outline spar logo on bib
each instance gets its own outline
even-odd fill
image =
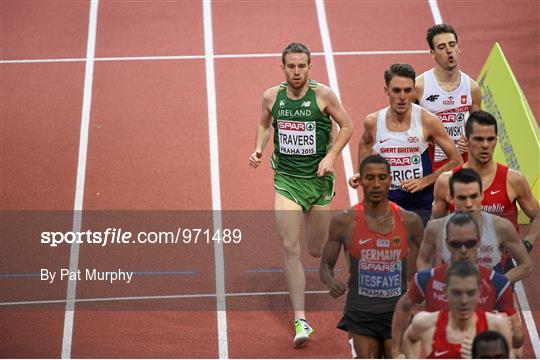
[[[305,122],[285,120],[277,119],[278,128],[279,148],[280,154],[295,155],[303,155],[301,156],[314,155],[316,152],[316,123],[312,121]]]
[[[400,296],[401,294],[402,265],[400,261],[396,261],[392,262],[388,261],[367,261],[359,260],[358,277],[358,293],[363,296],[384,298]]]
[[[407,156],[399,157],[386,157],[386,159],[390,165],[391,167],[398,166],[405,166],[416,165],[420,163],[421,162],[420,157],[421,156],[415,155],[411,157]]]
[[[386,159],[390,165],[391,166],[407,166],[411,165],[411,158],[406,156],[404,157],[387,157]]]

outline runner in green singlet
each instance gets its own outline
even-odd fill
[[[352,136],[352,122],[334,92],[328,87],[309,79],[309,72],[311,68],[311,53],[305,45],[298,43],[291,43],[282,52],[282,67],[287,81],[265,91],[262,98],[262,112],[256,134],[255,148],[249,159],[249,164],[256,169],[261,162],[263,151],[270,137],[270,126],[274,128],[274,150],[271,157],[271,164],[274,171],[275,201],[275,214],[277,226],[284,245],[284,269],[295,315],[295,331],[294,344],[296,348],[304,346],[313,330],[307,323],[305,313],[305,275],[300,259],[300,235],[303,218],[305,219],[307,247],[311,256],[320,257],[328,235],[329,215],[329,205],[334,193],[334,161]],[[334,141],[332,139],[332,119],[341,127]]]

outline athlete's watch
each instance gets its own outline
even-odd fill
[[[526,238],[525,240],[524,238],[523,243],[526,248],[528,253],[530,253],[533,247],[533,243],[532,245]]]

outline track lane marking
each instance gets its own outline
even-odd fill
[[[201,60],[207,57],[204,55],[173,55],[171,56],[142,56],[120,57],[100,57],[94,58],[94,61],[102,62],[111,61],[147,61],[170,60]],[[349,51],[331,52],[330,54],[334,56],[356,56],[379,55],[394,55],[425,54],[429,54],[429,50],[389,50],[387,51],[381,50],[379,51]],[[24,59],[0,60],[0,64],[50,63],[67,62],[85,62],[86,58],[60,58],[56,59]],[[247,53],[245,54],[214,54],[212,58],[217,59],[254,58],[281,57],[282,53]],[[325,56],[325,52],[313,52],[311,56]]]
[[[325,11],[324,0],[315,0],[319,28],[323,45],[325,61],[329,80],[329,85],[336,95],[339,100],[341,101],[339,86],[337,78],[337,74],[334,61],[334,54],[331,43],[330,34]],[[348,184],[348,179],[353,176],[354,172],[352,164],[352,159],[350,149],[348,144],[346,144],[342,151],[342,155],[345,172],[345,179],[349,197],[350,205],[358,203],[358,197],[357,190],[352,188]]]
[[[540,360],[540,341],[535,321],[523,286],[521,281],[514,284],[514,289],[517,295],[522,314],[527,328],[534,353],[536,358]]]
[[[429,0],[429,4],[434,21],[435,24],[439,24],[443,23],[442,17],[438,6],[437,0]]]
[[[212,13],[212,4],[211,0],[202,0],[204,33],[206,81],[209,135],[210,159],[210,175],[211,181],[214,233],[222,228],[219,160],[218,129],[217,121],[216,96],[213,38]],[[214,242],[215,273],[216,289],[218,343],[219,359],[228,359],[228,345],[227,326],[224,267],[223,245],[221,241]]]
[[[73,232],[80,232],[81,228],[85,180],[88,144],[88,137],[91,106],[94,63],[96,36],[97,20],[99,0],[92,0],[90,3],[86,60],[83,99],[78,158],[76,186],[74,203]],[[71,358],[74,314],[77,281],[69,279],[67,284],[66,305],[64,321],[61,358],[66,359]],[[70,253],[70,263],[69,267],[70,271],[77,271],[79,258],[79,243],[72,243]]]
[[[222,296],[229,297],[269,296],[276,296],[289,295],[289,291],[277,291],[273,292],[250,292],[228,293],[223,294],[211,293],[187,294],[165,295],[132,296],[120,297],[108,297],[86,298],[74,299],[76,303],[102,302],[115,301],[129,301],[133,300],[137,301],[152,300],[186,299],[199,298],[205,298]],[[1,302],[0,306],[18,306],[37,305],[60,304],[66,303],[66,300],[62,299],[57,299],[55,300],[34,300],[10,302]],[[328,294],[328,290],[310,290],[305,293],[314,295],[319,294]]]

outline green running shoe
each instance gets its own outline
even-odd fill
[[[308,324],[306,320],[302,319],[300,319],[295,321],[294,326],[295,324],[295,332],[296,334],[294,338],[294,347],[296,348],[300,348],[305,346],[309,340],[309,336],[314,332],[313,328]]]

